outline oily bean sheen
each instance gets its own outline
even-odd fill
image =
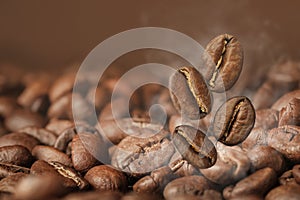
[[[255,122],[255,111],[250,101],[247,97],[241,96],[237,96],[239,97],[234,97],[226,101],[217,111],[214,119],[213,126],[213,131],[217,139],[221,142],[227,145],[235,145],[245,140],[249,134],[253,127]]]
[[[207,87],[204,79],[200,73],[195,68],[191,67],[183,67],[179,69],[178,68],[177,72],[172,75],[170,79],[169,84],[171,98],[176,109],[180,113],[185,117],[192,119],[198,119],[203,117],[207,115],[211,110],[211,95]]]
[[[176,127],[173,134],[172,140],[174,145],[178,151],[182,156],[185,159],[194,166],[198,168],[206,168],[210,167],[216,163],[217,157],[217,153],[215,148],[213,144],[206,136],[206,135],[199,130],[187,125],[182,125]]]
[[[206,48],[205,60],[209,63],[205,63],[208,65],[204,75],[206,79],[209,84],[210,89],[215,92],[220,92],[228,90],[232,87],[237,80],[239,76],[242,69],[243,61],[243,50],[241,45],[237,39],[233,36],[225,34],[218,36],[210,41]]]

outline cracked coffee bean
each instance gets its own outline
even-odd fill
[[[300,98],[294,98],[284,107],[283,107],[279,113],[279,121],[278,126],[291,125],[293,125],[300,126]]]
[[[217,140],[227,145],[235,145],[240,143],[246,139],[253,127],[255,122],[255,111],[252,105],[250,100],[246,97],[242,96],[238,96],[227,100],[217,111],[214,118],[213,127],[213,132]]]
[[[211,100],[211,96],[210,92],[207,87],[204,79],[200,73],[195,68],[191,67],[182,67],[175,72],[170,78],[169,83],[170,93],[173,104],[179,113],[185,117],[192,119],[197,119],[202,118],[208,114],[211,110],[212,103]]]
[[[26,174],[18,172],[19,173],[12,174],[2,179],[1,178],[0,185],[0,192],[3,193],[12,193],[12,194],[16,193],[16,187],[19,182],[27,176],[29,175],[27,174]]]
[[[174,145],[177,150],[182,156],[182,157],[194,166],[198,168],[206,168],[210,167],[214,165],[217,159],[217,153],[215,148],[213,144],[206,136],[206,135],[199,130],[187,125],[182,125],[176,127],[172,136],[172,141]]]
[[[28,168],[15,165],[4,163],[0,163],[0,178],[4,178],[6,177],[17,173],[21,173],[28,174],[30,173],[30,169]]]
[[[240,43],[233,35],[224,34],[216,37],[210,41],[206,47],[205,52],[204,58],[206,66],[204,75],[206,79],[211,90],[215,92],[221,92],[229,90],[233,86],[237,80],[241,72],[243,63],[243,51],[242,47]]]

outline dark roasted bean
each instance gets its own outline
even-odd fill
[[[27,167],[30,166],[33,161],[33,158],[30,152],[26,147],[18,145],[14,145],[12,146],[6,146],[0,147],[0,162],[3,163],[11,164],[16,165],[23,166]]]

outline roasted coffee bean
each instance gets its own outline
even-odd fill
[[[3,192],[10,193],[16,193],[16,187],[19,181],[20,181],[29,175],[22,173],[16,173],[11,175],[10,175],[7,177],[3,178],[0,182],[0,192],[3,193]]]
[[[197,119],[202,118],[210,112],[212,104],[211,99],[211,95],[206,85],[206,83],[201,74],[195,68],[191,67],[183,67],[179,69],[170,77],[169,84],[171,98],[174,106],[181,115],[188,118],[193,119]]]
[[[163,199],[160,195],[156,194],[144,193],[138,193],[132,192],[130,193],[129,193],[125,195],[120,199],[123,200],[141,200],[139,199],[148,200],[154,200],[152,199],[159,200],[163,200]]]
[[[94,166],[95,166],[101,162],[106,163],[108,163],[108,153],[107,146],[100,135],[96,134],[86,133],[78,133],[78,134],[74,136],[72,142],[71,146],[72,150],[72,161],[73,165],[76,170],[81,172],[85,172]]]
[[[223,190],[223,195],[225,199],[229,199],[240,196],[240,197],[248,195],[252,195],[252,194],[264,196],[276,183],[276,175],[275,171],[271,168],[264,168],[259,170],[247,177],[240,181],[234,186],[229,186]]]
[[[28,174],[30,173],[30,169],[28,168],[23,167],[15,165],[4,163],[0,163],[0,178],[2,178],[12,175],[16,173],[21,173]]]
[[[279,180],[280,185],[297,185],[297,183],[293,175],[293,171],[291,170],[289,170],[285,172],[279,177],[278,181]]]
[[[15,188],[15,193],[14,197],[17,199],[24,200],[30,199],[34,200],[47,199],[57,197],[59,197],[69,192],[70,190],[71,189],[65,187],[62,183],[63,183],[63,178],[48,175],[40,176],[35,176],[31,175],[24,178],[20,181],[18,183]]]
[[[247,154],[251,162],[251,170],[254,171],[267,167],[274,169],[277,174],[281,174],[285,168],[285,160],[282,154],[277,151],[271,147],[267,146],[255,146],[255,147],[248,151]]]
[[[210,115],[210,114],[204,118],[200,120],[191,120],[182,118],[180,115],[172,115],[169,120],[169,129],[171,133],[173,133],[176,127],[180,125],[184,125],[184,124],[192,126],[195,128],[199,129],[203,131],[207,131],[207,127],[204,121],[204,119]]]
[[[217,142],[216,145],[218,156],[216,163],[212,167],[205,169],[201,169],[200,171],[206,178],[215,183],[222,185],[226,185],[231,184],[247,176],[251,164],[249,159],[245,152],[239,147],[237,146],[226,146],[219,142]]]
[[[73,138],[77,133],[76,127],[74,127],[74,125],[71,126],[62,131],[58,137],[54,145],[54,147],[61,151],[66,152],[68,145],[72,140]]]
[[[50,118],[67,119],[73,119],[68,117],[72,116],[72,95],[71,93],[67,93],[67,94],[62,96],[52,103],[48,110],[47,115]]]
[[[33,158],[29,150],[26,148],[22,146],[18,145],[15,145],[11,146],[6,146],[0,147],[0,162],[3,163],[11,164],[16,165],[23,166],[27,167],[30,166],[33,161]]]
[[[269,192],[265,198],[265,200],[296,200],[300,199],[300,186],[298,185],[283,185],[285,186],[280,186],[273,189]]]
[[[176,151],[170,160],[168,165],[171,169],[175,175],[182,176],[200,175],[200,174],[199,170],[184,159],[183,158],[180,154]]]
[[[161,193],[164,189],[165,187],[168,183],[178,177],[174,174],[173,173],[171,168],[167,166],[165,166],[151,172],[151,174],[140,179],[133,185],[133,191],[140,193]]]
[[[297,98],[299,99],[300,97],[300,89],[296,90],[295,90],[285,94],[278,99],[272,106],[271,108],[279,111],[289,103],[292,99]]]
[[[79,190],[85,189],[89,186],[85,179],[82,178],[73,168],[69,167],[57,162],[52,162],[52,161],[48,163],[44,161],[40,160],[38,160],[31,166],[30,173],[34,175],[41,176],[47,176],[45,175],[53,176],[59,179],[63,178],[62,182],[65,188],[66,187],[72,189],[81,189]]]
[[[24,128],[23,128],[17,131],[20,132],[25,133],[32,136],[37,139],[42,143],[47,145],[52,146],[54,145],[57,138],[57,136],[52,132],[48,130],[43,128],[39,128],[34,126],[28,126]]]
[[[243,195],[234,197],[232,198],[229,199],[231,200],[241,200],[239,199],[248,200],[264,200],[264,197],[258,195],[252,194],[250,195],[246,195],[248,196]]]
[[[26,147],[30,152],[34,147],[35,146],[39,144],[39,141],[33,137],[27,134],[23,133],[12,133],[5,135],[1,137],[0,138],[0,147],[16,145],[20,145]]]
[[[158,98],[158,102],[157,103],[163,107],[167,115],[170,116],[177,114],[177,112],[172,102],[169,90],[165,88],[163,88]]]
[[[146,119],[142,118],[122,118],[124,119],[116,120],[111,120],[101,121],[100,124],[102,131],[102,132],[107,139],[114,144],[117,144],[128,135],[132,136],[141,137],[149,137],[153,135],[159,130],[163,129],[163,125],[154,123],[150,123],[150,121]]]
[[[246,139],[242,142],[242,145],[243,149],[248,150],[252,149],[253,147],[257,145],[260,146],[267,145],[267,131],[265,129],[261,128],[253,128],[250,133]]]
[[[10,116],[5,119],[5,126],[11,131],[18,131],[18,130],[28,126],[44,127],[46,121],[45,120],[42,116],[37,113],[34,113],[28,110],[17,109],[19,110],[15,110]]]
[[[206,135],[199,130],[187,125],[182,125],[176,127],[172,137],[172,140],[175,147],[185,160],[186,160],[194,166],[198,168],[206,168],[210,167],[214,165],[217,159],[217,153],[215,148],[213,144],[206,136]]]
[[[237,80],[239,76],[242,69],[243,61],[243,50],[241,45],[237,39],[233,35],[224,34],[216,37],[210,41],[206,47],[204,56],[205,64],[207,65],[205,69],[204,75],[206,79],[209,84],[211,90],[216,92],[220,92],[229,90],[234,84]]]
[[[53,118],[49,122],[45,127],[45,129],[46,129],[50,131],[51,131],[57,135],[60,135],[64,130],[73,126],[74,126],[74,123],[72,121],[66,120],[61,120]]]
[[[112,99],[112,101],[104,106],[98,118],[99,123],[100,122],[106,120],[118,119],[122,118],[131,117],[129,116],[128,107],[128,103],[125,98],[118,98],[116,99]],[[114,113],[113,114],[112,108],[113,105],[115,105],[114,109]],[[118,106],[120,105],[125,105],[123,106]]]
[[[101,198],[101,200],[120,200],[122,196],[123,195],[119,192],[111,191],[99,192],[101,191],[87,191],[89,192],[72,193],[64,197],[63,200],[80,200],[84,199],[89,200],[99,200],[100,196]],[[143,200],[145,200],[144,197]]]
[[[292,168],[293,176],[294,177],[296,182],[300,185],[300,165],[294,165],[293,170]]]
[[[226,101],[217,111],[214,118],[213,127],[213,132],[218,140],[223,143],[227,145],[235,145],[245,140],[249,134],[253,127],[255,122],[255,112],[250,100],[246,97],[242,96],[234,97]]]
[[[221,193],[215,190],[208,189],[210,190],[204,190],[204,192],[199,194],[200,195],[195,196],[189,195],[180,195],[169,199],[173,199],[176,198],[176,200],[223,200]]]
[[[1,96],[0,99],[0,117],[6,118],[7,117],[11,114],[12,114],[15,109],[19,108],[19,106],[17,104],[15,99],[11,97]]]
[[[98,112],[108,103],[109,99],[108,91],[103,87],[98,87],[94,90],[93,88],[89,90],[89,91],[86,98],[91,104],[95,106],[95,107]]]
[[[279,121],[278,126],[289,125],[293,125],[300,126],[300,97],[298,98],[293,98],[286,106],[282,108],[279,114]]]
[[[72,166],[72,162],[70,158],[64,153],[60,151],[53,147],[40,145],[38,145],[34,147],[32,151],[32,155],[39,160],[43,160],[47,162],[51,162],[52,161],[61,163],[67,166]]]
[[[163,194],[166,199],[174,199],[178,196],[184,195],[189,196],[193,196],[197,197],[202,195],[203,194],[205,190],[212,189],[212,185],[207,179],[202,176],[188,176],[186,177],[182,177],[174,180],[167,184],[167,185],[164,190]]]
[[[270,109],[263,109],[259,110],[256,110],[256,116],[255,121],[254,128],[263,128],[264,130],[268,130],[274,128],[278,126],[279,114],[280,113],[276,110]]]
[[[284,126],[277,128],[275,128],[269,131],[267,139],[268,145],[272,147],[281,153],[288,159],[292,162],[296,163],[300,163],[300,144],[299,146],[300,140],[300,127],[298,126],[286,125],[288,126]]]
[[[119,144],[112,157],[111,162],[113,166],[125,172],[129,173],[133,176],[139,176],[145,174],[154,170],[167,164],[174,152],[173,146],[168,138],[169,133],[162,129],[160,132],[150,137],[146,138],[135,137],[133,136],[128,136],[122,140]]]
[[[125,175],[121,172],[117,170],[112,168],[111,166],[105,165],[100,165],[92,168],[86,173],[85,178],[92,186],[95,189],[101,191],[118,191],[125,192],[127,189],[127,180]]]

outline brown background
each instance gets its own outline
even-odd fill
[[[0,0],[0,61],[7,61],[19,63],[24,67],[35,69],[51,68],[58,69],[64,64],[85,56],[98,44],[108,37],[125,30],[143,26],[156,26],[174,29],[182,32],[192,37],[204,45],[213,37],[224,32],[234,34],[244,44],[246,72],[250,68],[259,70],[264,69],[283,57],[299,58],[300,54],[299,47],[300,23],[299,1],[254,1],[248,0],[214,1],[156,0],[149,1],[137,0],[82,1],[76,0],[56,0],[46,1],[32,0],[26,1]]]

